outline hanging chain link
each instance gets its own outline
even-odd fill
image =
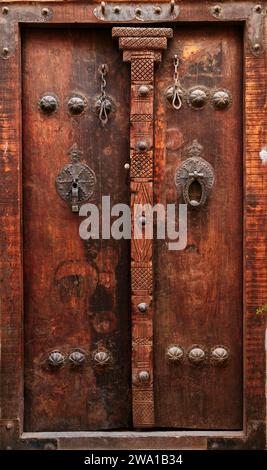
[[[108,72],[108,68],[106,64],[102,64],[100,68],[101,82],[101,92],[100,103],[99,118],[103,127],[104,126],[106,125],[108,121],[107,105],[106,92],[106,80],[105,78]]]
[[[174,74],[173,79],[174,77],[173,96],[172,105],[174,109],[178,110],[180,109],[182,105],[181,94],[181,87],[179,79],[179,74],[178,70],[179,64],[179,59],[177,55],[174,55]]]

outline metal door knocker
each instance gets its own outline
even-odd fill
[[[71,164],[66,165],[58,175],[55,183],[57,192],[61,198],[70,204],[73,212],[78,212],[81,203],[91,198],[94,192],[96,183],[96,177],[94,171],[87,165],[80,162],[80,160],[82,153],[78,148],[77,144],[74,144],[72,148],[70,149],[69,154],[71,158]]]
[[[184,94],[184,92],[182,88],[180,83],[178,70],[179,64],[179,59],[177,55],[175,55],[174,58],[174,74],[173,78],[174,80],[174,84],[167,89],[166,93],[166,97],[167,99],[172,105],[175,110],[179,110],[182,106],[182,98]]]
[[[99,69],[99,70],[101,77],[101,95],[97,100],[95,104],[95,109],[98,115],[100,121],[103,127],[107,124],[108,120],[108,116],[109,114],[112,110],[112,104],[111,100],[107,97],[106,92],[106,78],[105,78],[108,72],[108,67],[106,64],[102,64]]]
[[[192,144],[186,150],[186,155],[189,156],[176,171],[175,176],[175,185],[182,195],[185,203],[193,207],[199,207],[204,205],[211,190],[214,182],[214,172],[212,167],[209,162],[208,162],[200,156],[203,151],[203,147],[199,144],[197,140],[194,140]]]

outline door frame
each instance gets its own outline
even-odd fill
[[[109,432],[23,433],[23,250],[22,227],[22,123],[21,100],[21,31],[23,27],[90,26],[109,26],[111,42],[111,27],[122,23],[98,20],[93,13],[96,4],[52,2],[31,3],[21,0],[21,3],[1,3],[0,20],[0,95],[2,127],[0,131],[0,245],[1,249],[0,258],[1,386],[1,416],[0,423],[2,448],[44,449],[161,449],[261,449],[265,447],[266,423],[266,357],[265,348],[266,314],[264,306],[267,301],[266,251],[267,217],[266,209],[267,187],[265,180],[267,173],[267,164],[264,165],[264,152],[267,148],[267,121],[263,94],[267,76],[267,56],[265,48],[266,36],[266,1],[259,4],[248,1],[223,2],[216,5],[187,0],[179,4],[179,17],[163,22],[170,27],[180,23],[219,23],[224,22],[242,25],[244,29],[244,105],[243,142],[244,194],[243,198],[244,218],[243,256],[244,294],[243,298],[244,318],[243,340],[244,348],[244,416],[242,431],[179,431]],[[131,25],[140,26],[140,20],[130,20]],[[141,24],[152,26],[158,22],[145,21]],[[120,4],[123,9],[123,0],[118,0]]]

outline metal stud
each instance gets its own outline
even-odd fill
[[[137,7],[135,11],[136,15],[139,16],[143,13],[142,12],[141,8]]]
[[[149,91],[149,87],[145,85],[141,85],[138,90],[138,92],[139,96],[144,97],[148,95]]]
[[[160,6],[156,6],[154,9],[155,14],[158,14],[158,16],[161,12],[162,11]]]
[[[82,113],[85,109],[86,105],[86,100],[79,96],[75,96],[71,98],[70,99],[68,102],[68,108],[69,112],[73,115],[78,115]]]
[[[178,363],[182,361],[184,356],[184,349],[179,346],[172,346],[168,348],[166,354],[166,358],[171,362],[173,362]]]
[[[198,366],[203,365],[206,360],[206,353],[204,348],[202,347],[204,346],[195,345],[191,347],[188,352],[188,358],[190,362],[194,365]]]
[[[191,88],[188,92],[187,98],[188,104],[192,109],[202,109],[205,105],[207,103],[209,94],[207,89],[203,87],[193,87],[195,88]]]
[[[49,14],[49,9],[47,8],[43,8],[41,12],[43,16],[48,16]]]
[[[139,141],[137,144],[137,149],[140,151],[144,151],[148,150],[148,146],[147,142],[143,141]]]
[[[125,163],[124,166],[125,169],[128,170],[130,169],[130,164],[129,163]]]
[[[148,309],[148,305],[144,302],[142,302],[138,304],[137,307],[140,313],[146,313]]]
[[[142,383],[147,383],[149,381],[150,377],[150,375],[148,371],[140,371],[138,375],[139,382]]]
[[[71,365],[76,366],[80,366],[83,364],[84,364],[86,356],[84,355],[86,354],[79,350],[74,350],[76,351],[71,352],[69,356],[69,360],[71,364]]]
[[[213,365],[221,367],[225,366],[228,363],[230,355],[229,350],[227,347],[219,345],[212,347],[210,354],[210,358]]]
[[[93,359],[96,365],[103,366],[107,365],[109,364],[111,360],[111,356],[109,352],[106,350],[99,350],[93,353]]]
[[[121,8],[119,6],[115,6],[113,10],[115,12],[113,13],[120,14],[121,10]]]
[[[227,90],[216,90],[212,97],[212,102],[215,108],[219,110],[223,110],[224,109],[229,108],[232,103],[232,98],[230,94]]]
[[[49,353],[47,360],[49,366],[56,368],[58,368],[62,367],[65,361],[65,357],[61,352],[56,350]]]
[[[9,13],[9,8],[6,6],[5,5],[2,9],[2,13],[5,15]]]
[[[48,115],[49,115],[55,112],[57,109],[58,104],[57,101],[56,97],[51,95],[43,95],[45,96],[41,97],[38,103],[39,110]]]

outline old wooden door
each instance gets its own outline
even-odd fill
[[[85,243],[78,235],[78,216],[55,191],[55,179],[65,166],[79,160],[89,165],[95,187],[91,201],[101,208],[101,197],[111,195],[111,203],[129,203],[129,179],[124,166],[128,161],[129,131],[130,77],[127,65],[123,64],[116,44],[111,38],[110,30],[26,30],[23,36],[23,123],[23,151],[25,322],[25,430],[75,430],[125,428],[131,426],[130,338],[129,285],[129,241],[89,240]],[[163,204],[183,202],[174,183],[177,170],[188,157],[203,158],[212,165],[215,179],[210,196],[203,206],[188,208],[188,243],[183,251],[169,250],[165,240],[155,241],[153,263],[154,290],[146,292],[146,282],[141,271],[133,275],[133,304],[146,302],[146,294],[153,295],[154,313],[152,320],[154,343],[146,320],[134,319],[133,342],[133,371],[140,375],[143,369],[151,375],[154,371],[153,395],[151,399],[151,386],[134,382],[134,424],[139,427],[152,426],[172,428],[223,429],[242,429],[242,165],[241,156],[242,62],[240,30],[226,28],[179,28],[174,29],[174,36],[160,66],[155,71],[155,121],[154,180],[146,182],[149,155],[131,154],[132,190],[140,203],[151,201],[142,195],[143,188],[154,189],[154,201]],[[107,64],[106,92],[110,94],[113,108],[108,125],[102,127],[95,108],[101,85],[101,64]],[[175,55],[179,56],[179,74],[182,104],[181,109],[175,109],[165,93],[173,83]],[[140,119],[135,108],[131,115],[133,133],[141,139]],[[132,72],[132,86],[143,86],[148,79],[143,70],[140,78]],[[150,98],[137,97],[140,115],[151,125],[149,116],[141,113],[142,101]],[[144,346],[154,351],[154,360],[147,361]],[[145,159],[143,174],[135,161]],[[142,278],[141,292],[135,287]],[[138,261],[146,249],[138,250]],[[66,180],[62,185],[63,191],[68,191]],[[101,365],[101,352],[106,361]]]
[[[1,446],[20,448],[50,445],[62,448],[91,448],[108,445],[140,448],[180,446],[254,448],[265,446],[265,364],[264,341],[267,286],[266,279],[266,138],[264,88],[267,73],[264,34],[265,9],[250,2],[226,2],[216,7],[188,0],[155,5],[148,1],[139,8],[130,2],[96,5],[77,2],[53,2],[53,6],[17,2],[2,9],[0,31],[2,40],[0,101],[3,118],[0,138],[1,288]],[[112,224],[121,216],[122,206],[129,216],[130,230],[123,230],[124,237],[113,237]],[[181,232],[176,241],[168,230],[170,204],[174,209],[174,227]],[[140,204],[157,205],[153,218]],[[100,216],[89,225],[88,217],[93,211]],[[157,239],[158,220],[166,231]],[[185,220],[186,235],[180,230]]]

